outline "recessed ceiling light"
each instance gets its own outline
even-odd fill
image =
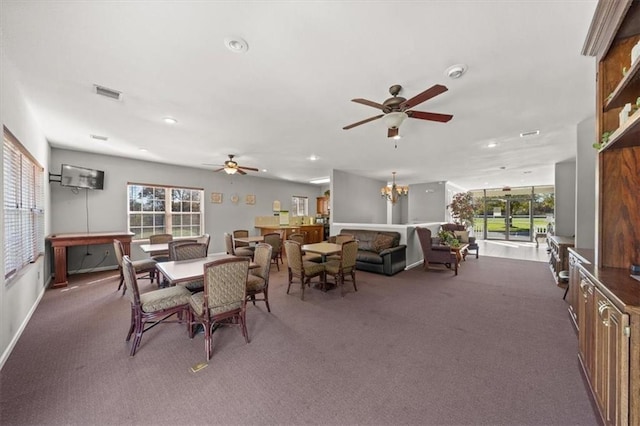
[[[398,134],[394,136],[391,138],[395,140],[399,140],[403,137],[402,136]]]
[[[315,155],[311,155],[308,159],[311,161],[316,161],[320,158],[319,157]]]
[[[324,177],[326,178],[320,178],[308,181],[311,183],[314,184],[319,184],[328,183],[330,182],[330,178],[328,177]]]
[[[248,44],[245,40],[240,37],[232,36],[234,37],[225,37],[224,42],[225,46],[231,51],[235,53],[245,53],[248,49]]]
[[[269,170],[265,169],[260,170],[263,172],[267,172]]]
[[[538,130],[534,130],[536,131],[532,131],[520,133],[520,137],[522,138],[526,137],[539,135],[540,131]]]
[[[147,152],[149,151],[145,148],[139,148],[139,151],[143,152]]]
[[[172,117],[164,117],[163,120],[165,123],[170,124],[177,124],[177,119],[176,119]]]
[[[445,71],[445,75],[453,79],[457,79],[461,77],[467,70],[468,69],[467,65],[463,64],[457,64],[450,67]]]
[[[488,143],[487,147],[489,148],[493,148],[497,146],[498,144],[495,142],[492,142]]]

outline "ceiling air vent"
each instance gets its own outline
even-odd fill
[[[117,100],[120,100],[122,92],[111,89],[101,86],[98,85],[94,85],[95,90],[96,94],[100,95]]]
[[[108,139],[108,137],[107,136],[97,135],[92,134],[89,136],[93,139],[99,140],[102,141],[107,141]]]

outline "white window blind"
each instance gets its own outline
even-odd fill
[[[10,132],[4,127],[3,150],[4,184],[4,256],[5,278],[9,278],[18,272],[21,268],[34,261],[44,252],[44,208],[43,169],[31,156]]]

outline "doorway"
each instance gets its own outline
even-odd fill
[[[525,242],[535,242],[536,235],[547,232],[548,227],[553,224],[554,194],[553,186],[507,188],[472,191],[476,200],[476,211],[474,227],[474,232],[477,237],[489,240],[499,240]]]

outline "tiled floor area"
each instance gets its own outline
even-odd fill
[[[547,251],[547,246],[546,242],[540,242],[537,248],[535,243],[493,240],[478,240],[480,256],[502,257],[525,260],[548,262],[549,258]]]

